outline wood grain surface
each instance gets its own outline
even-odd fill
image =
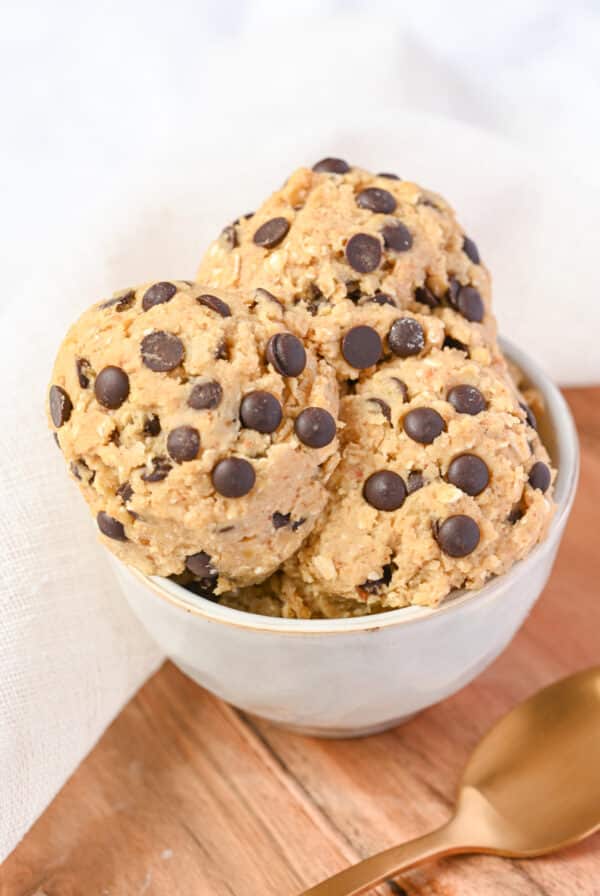
[[[558,677],[600,661],[600,551],[597,546],[600,519],[600,388],[567,390],[565,394],[575,414],[582,443],[582,478],[575,506],[551,581],[534,611],[507,651],[479,679],[456,695],[389,733],[361,740],[332,742],[299,737],[245,716],[204,692],[167,662],[127,706],[41,818],[0,869],[0,896],[292,896],[348,863],[433,828],[447,819],[458,778],[471,749],[490,725],[512,705]],[[600,892],[600,835],[554,857],[518,862],[485,857],[454,858],[415,870],[376,891],[391,896],[487,896],[492,893],[519,896],[597,896]]]

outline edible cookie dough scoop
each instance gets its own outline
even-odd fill
[[[121,292],[87,310],[68,333],[58,353],[47,400],[50,422],[69,468],[95,518],[104,543],[125,562],[148,574],[184,576],[184,583],[206,597],[262,581],[302,544],[327,501],[326,482],[337,457],[337,421],[338,389],[333,371],[288,330],[283,308],[265,293],[255,297],[252,309],[240,296],[179,281],[161,281]]]
[[[342,460],[327,485],[335,500],[330,502],[299,552],[286,563],[280,592],[286,615],[325,617],[362,615],[414,604],[436,607],[452,590],[481,588],[489,578],[506,572],[544,537],[553,514],[552,489],[553,474],[547,454],[510,381],[491,368],[480,365],[457,350],[436,349],[426,359],[408,358],[383,363],[377,372],[359,382],[340,404]]]
[[[466,350],[478,363],[505,366],[496,341],[496,325],[491,306],[490,278],[475,243],[463,231],[448,203],[440,196],[390,174],[374,174],[338,159],[324,159],[311,169],[300,168],[252,214],[234,221],[209,247],[198,270],[198,281],[218,287],[242,289],[249,296],[258,287],[269,291],[288,308],[295,330],[337,369],[340,379],[355,379],[388,352],[404,357],[416,354],[423,356],[443,343]]]
[[[483,853],[513,858],[531,858],[554,851],[577,842],[600,828],[600,694],[600,666],[566,678],[541,691],[511,711],[484,738],[474,751],[463,776],[454,816],[444,827],[413,841],[387,850],[355,865],[305,892],[302,896],[357,896],[385,880],[428,860],[461,853]]]

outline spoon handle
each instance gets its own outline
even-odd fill
[[[399,873],[433,858],[464,851],[451,836],[452,821],[446,825],[428,834],[401,845],[390,848],[364,860],[342,871],[304,892],[301,896],[356,896]]]

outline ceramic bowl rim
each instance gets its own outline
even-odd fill
[[[225,607],[194,594],[169,579],[145,575],[131,566],[126,567],[128,572],[154,594],[179,609],[213,623],[275,634],[302,635],[326,635],[373,631],[397,626],[429,621],[450,615],[466,605],[494,600],[500,593],[514,584],[553,547],[560,535],[574,500],[579,470],[579,450],[576,428],[570,411],[561,393],[537,363],[506,339],[502,339],[501,344],[508,358],[519,366],[529,383],[539,389],[545,402],[548,418],[551,422],[560,463],[554,493],[556,509],[545,540],[536,546],[527,557],[517,563],[506,573],[492,580],[478,590],[465,592],[447,600],[436,608],[411,606],[360,617],[329,619],[306,619],[271,617]]]

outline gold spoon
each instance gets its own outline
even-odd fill
[[[403,871],[434,858],[463,853],[483,853],[514,858],[529,858],[549,853],[581,840],[600,828],[600,667],[595,667],[562,680],[542,690],[515,708],[496,724],[475,749],[464,773],[453,817],[441,828],[420,838],[386,850],[343,871],[305,892],[302,896],[355,896]]]

